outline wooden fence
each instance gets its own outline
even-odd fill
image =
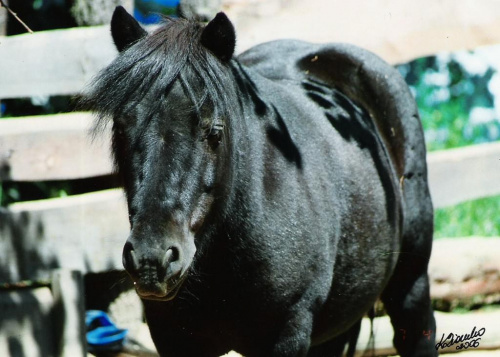
[[[83,309],[84,305],[83,275],[121,269],[121,248],[128,233],[128,221],[125,203],[121,190],[108,190],[62,198],[18,203],[0,210],[0,356],[86,356],[86,350]],[[109,136],[91,143],[88,132],[92,118],[87,112],[0,120],[0,180],[4,182],[36,182],[83,179],[110,175],[112,168],[108,150]],[[103,27],[45,32],[27,35],[0,38],[0,99],[56,95],[71,95],[79,92],[96,72],[112,60],[116,53],[111,43],[108,29]]]
[[[0,344],[0,356],[20,354],[47,356],[57,355],[78,356],[85,355],[85,346],[77,343],[83,339],[83,319],[80,310],[83,303],[73,304],[82,293],[81,280],[82,274],[103,272],[121,268],[121,248],[128,234],[127,210],[121,189],[112,189],[55,199],[16,203],[0,210],[0,283],[4,287],[0,291]],[[0,181],[7,182],[70,180],[111,175],[112,167],[109,152],[109,135],[93,143],[88,134],[92,118],[89,113],[72,113],[0,120]],[[0,39],[0,99],[69,94],[78,93],[94,74],[113,59],[115,55],[107,26],[94,28],[61,30]],[[466,200],[500,194],[500,142],[433,153],[428,155],[430,185],[435,207],[449,206]],[[53,286],[28,289],[21,288],[25,281],[50,281]],[[65,306],[66,313],[55,319],[53,311]],[[47,330],[61,328],[59,336],[51,336]],[[34,343],[39,347],[36,353],[24,347]]]

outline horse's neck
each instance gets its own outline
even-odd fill
[[[241,205],[241,207],[231,207],[231,209],[245,209],[245,207],[257,192],[265,164],[266,135],[266,126],[272,115],[271,109],[259,92],[259,89],[254,81],[256,75],[246,68],[238,66],[236,72],[239,77],[237,83],[239,102],[237,111],[229,121],[230,129],[229,152],[232,157],[229,161],[230,171],[230,190],[232,197],[227,198],[235,205]]]

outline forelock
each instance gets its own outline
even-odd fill
[[[148,120],[158,112],[162,104],[162,100],[167,96],[174,82],[179,79],[185,91],[193,102],[193,109],[197,111],[208,99],[213,107],[214,116],[227,116],[230,112],[229,97],[227,93],[227,75],[230,71],[224,71],[224,65],[219,60],[200,44],[200,38],[203,28],[199,23],[183,19],[168,19],[166,23],[151,34],[119,54],[117,58],[97,75],[84,93],[79,103],[79,109],[94,111],[96,115],[95,130],[98,131],[108,123],[110,118],[116,118],[121,116],[133,106],[140,102],[147,96],[154,98],[144,114]]]

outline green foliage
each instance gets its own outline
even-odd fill
[[[494,97],[490,90],[490,82],[496,74],[496,70],[488,66],[483,70],[470,74],[454,54],[447,56],[421,58],[398,67],[414,94],[418,105],[426,139],[426,144],[429,151],[445,149],[477,144],[500,139],[500,121],[494,117],[474,121],[471,115],[475,109],[480,108],[485,113],[493,113]],[[494,236],[500,236],[500,196],[466,202],[456,206],[442,209],[437,209],[435,213],[435,237]]]
[[[16,182],[8,183],[0,182],[0,207],[5,207],[16,202],[41,199],[65,197],[72,193],[73,189],[72,185],[70,181],[62,181],[60,182],[32,182],[34,183]]]
[[[475,108],[489,109],[493,110],[494,97],[489,88],[489,84],[496,71],[490,67],[482,73],[470,74],[453,55],[443,58],[433,57],[422,58],[400,66],[398,68],[414,92],[426,136],[427,150],[439,150],[476,144],[500,139],[500,120],[487,120],[476,122],[470,119],[471,114]]]
[[[500,196],[494,196],[476,200],[468,201],[455,206],[435,210],[435,238],[452,237],[481,236],[500,236]]]
[[[40,10],[42,8],[43,4],[43,0],[34,0],[33,3],[33,9],[36,10]]]

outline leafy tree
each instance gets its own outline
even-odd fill
[[[489,88],[489,83],[497,71],[490,67],[483,73],[469,73],[464,64],[460,62],[456,56],[452,54],[448,56],[421,58],[398,67],[414,94],[419,108],[429,150],[446,149],[496,140],[500,138],[500,122],[494,118],[478,122],[471,119],[471,113],[478,113],[477,108],[483,109],[483,113],[494,113],[494,97]]]

